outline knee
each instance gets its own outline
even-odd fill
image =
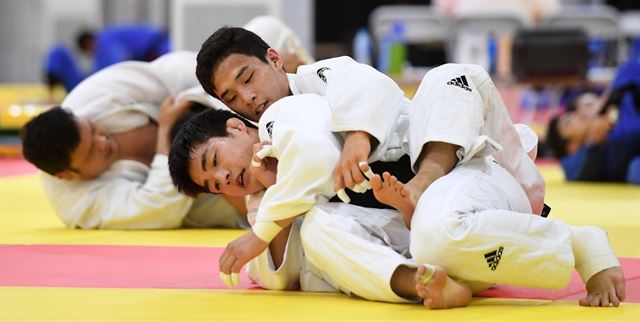
[[[412,257],[419,263],[436,263],[440,264],[446,262],[447,258],[452,256],[452,251],[456,248],[457,243],[463,240],[467,230],[465,226],[465,215],[450,215],[442,217],[431,217],[430,222],[424,222],[420,225],[412,225],[411,233],[410,250]]]

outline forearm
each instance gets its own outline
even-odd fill
[[[168,155],[170,150],[170,144],[171,146],[169,135],[170,131],[171,130],[166,127],[161,125],[158,127],[158,131],[156,145],[156,154]]]

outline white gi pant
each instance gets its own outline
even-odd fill
[[[433,263],[443,266],[450,276],[468,281],[505,284],[550,289],[560,289],[566,286],[572,275],[575,262],[571,229],[569,225],[549,218],[533,215],[522,188],[514,178],[490,157],[473,159],[456,167],[451,173],[435,181],[423,194],[419,200],[412,220],[411,241],[411,253],[417,263]],[[583,265],[576,267],[585,281],[600,270],[619,265],[606,240],[597,242],[603,250],[591,247],[593,252],[582,256]]]
[[[401,265],[416,267],[415,263],[408,257],[408,240],[409,232],[397,211],[385,209],[374,209],[339,203],[329,203],[316,206],[307,213],[301,228],[302,243],[308,263],[308,269],[325,280],[334,287],[347,294],[353,294],[371,300],[401,303],[410,301],[395,294],[390,285],[391,277],[396,269]]]

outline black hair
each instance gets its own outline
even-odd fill
[[[263,62],[268,63],[266,56],[269,45],[253,32],[241,28],[225,26],[219,29],[210,36],[202,45],[198,53],[197,58],[196,75],[201,85],[206,92],[212,96],[218,98],[214,92],[212,82],[213,76],[213,72],[220,62],[232,54],[240,54],[257,57]]]
[[[191,102],[192,104],[187,111],[186,111],[181,115],[177,118],[171,129],[170,133],[170,137],[171,143],[175,139],[180,129],[192,118],[198,114],[208,109],[205,105],[197,102]]]
[[[22,144],[23,154],[26,160],[33,164],[38,168],[52,175],[71,168],[71,154],[76,149],[80,142],[80,134],[76,118],[71,112],[64,109],[59,106],[56,106],[47,111],[42,113],[24,125],[20,133]]]
[[[566,150],[568,142],[560,134],[558,124],[561,116],[554,116],[549,123],[545,140],[546,145],[547,145],[555,157],[559,159],[563,157],[567,154]]]
[[[189,175],[189,167],[192,154],[196,147],[213,137],[225,137],[229,135],[227,131],[227,121],[231,118],[237,118],[241,120],[249,127],[256,128],[253,124],[238,115],[228,111],[213,109],[209,109],[196,115],[186,122],[178,132],[173,141],[168,158],[170,174],[174,185],[181,192],[189,196],[194,197],[201,193],[208,193],[209,191],[195,183]]]
[[[76,39],[76,44],[78,48],[82,51],[86,51],[88,46],[89,46],[89,43],[95,40],[95,36],[94,33],[90,30],[82,30],[77,34]]]

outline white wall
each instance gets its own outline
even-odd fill
[[[223,0],[181,0],[172,2],[171,34],[175,49],[198,51],[201,45],[214,31],[223,26],[242,26],[257,15],[272,15],[281,19],[297,33],[306,48],[313,54],[313,25],[313,12],[314,0],[237,0],[233,1]]]
[[[314,0],[0,0],[0,82],[38,83],[42,81],[42,63],[48,49],[56,42],[66,43],[71,48],[75,48],[75,38],[78,31],[84,27],[98,29],[107,24],[136,21],[142,21],[160,26],[168,24],[168,16],[172,17],[170,32],[174,40],[174,48],[183,49],[198,50],[202,42],[218,28],[224,25],[241,26],[255,16],[262,14],[270,14],[280,18],[296,32],[309,52],[313,53],[313,14]]]
[[[102,25],[101,0],[7,0],[0,0],[0,53],[0,82],[42,82],[42,62],[47,51],[51,45],[57,42],[64,42],[74,47],[75,34],[81,26],[99,27]]]

